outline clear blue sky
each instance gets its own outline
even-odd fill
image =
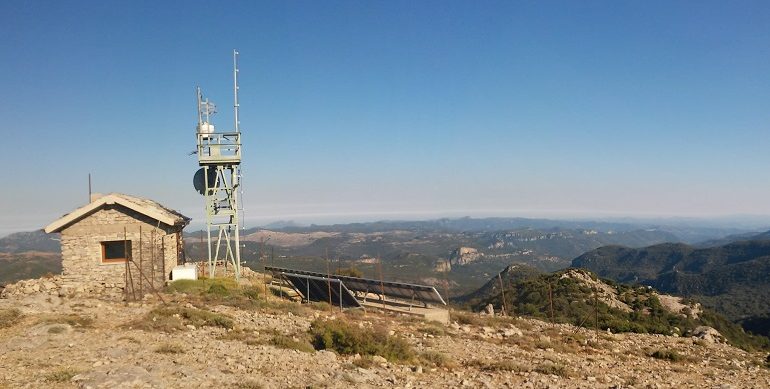
[[[93,175],[95,192],[126,192],[152,198],[199,220],[204,203],[190,183],[197,164],[194,155],[196,114],[194,86],[199,83],[221,109],[214,122],[221,129],[232,128],[231,49],[241,51],[241,95],[247,225],[283,219],[311,222],[468,215],[679,215],[770,214],[770,2],[636,1],[491,2],[487,1],[202,2],[184,1],[4,1],[0,3],[2,113],[3,133],[0,216],[0,232],[37,228],[86,202],[88,172]]]

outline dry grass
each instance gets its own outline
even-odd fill
[[[218,339],[223,340],[230,340],[242,342],[250,346],[261,345],[270,345],[279,348],[296,350],[311,353],[315,351],[314,347],[309,341],[307,334],[302,334],[294,337],[278,333],[276,330],[272,329],[258,334],[254,332],[250,331],[239,330],[229,331],[219,336]]]
[[[240,382],[236,384],[235,388],[242,389],[263,389],[264,387],[265,386],[261,383],[253,380],[246,380],[248,381]]]
[[[356,359],[352,362],[355,366],[366,369],[371,368],[375,364],[371,356],[360,356],[362,357]]]
[[[678,362],[682,361],[686,359],[686,357],[680,354],[674,350],[666,349],[660,349],[652,352],[649,356],[657,359],[666,360],[673,362]]]
[[[573,375],[571,371],[564,365],[559,363],[550,362],[546,362],[539,365],[533,370],[541,374],[554,375],[562,377],[569,377]]]
[[[141,344],[141,341],[133,337],[127,336],[123,336],[117,339],[120,341],[121,340],[126,341],[130,343],[137,344]]]
[[[155,308],[142,318],[124,325],[131,328],[152,331],[171,332],[185,330],[187,325],[192,325],[196,327],[219,327],[227,329],[233,328],[234,323],[230,316],[195,308],[185,307],[174,305],[168,305]]]
[[[80,327],[85,328],[92,327],[94,323],[93,319],[89,317],[86,317],[75,314],[50,314],[48,315],[44,315],[39,318],[39,323],[50,324],[67,324],[73,327]]]
[[[178,344],[170,343],[166,343],[159,346],[154,350],[156,353],[167,354],[180,354],[185,352],[184,347]]]
[[[64,367],[66,368],[61,368],[54,371],[47,373],[44,377],[45,382],[57,383],[61,383],[70,381],[73,377],[80,372],[70,367]]]
[[[514,317],[506,316],[494,316],[484,315],[463,311],[450,311],[450,320],[451,320],[463,325],[472,325],[482,327],[486,327],[499,328],[512,325],[524,330],[530,330],[533,326],[526,321],[520,320]]]
[[[309,353],[316,351],[313,346],[307,339],[303,338],[294,338],[284,335],[276,335],[270,340],[269,344],[276,347],[284,349],[291,349]]]
[[[217,338],[221,340],[226,340],[239,341],[251,346],[266,344],[266,340],[265,340],[257,334],[250,331],[236,330],[226,332]]]
[[[456,363],[452,360],[446,355],[440,352],[434,351],[426,351],[419,354],[418,357],[419,361],[426,365],[431,366],[446,368],[451,368],[456,366]]]
[[[485,371],[496,371],[521,372],[528,372],[531,370],[529,368],[518,363],[508,360],[496,361],[492,361],[475,359],[464,363],[465,366],[479,369]]]
[[[13,308],[9,309],[0,309],[0,328],[7,328],[12,326],[16,324],[21,320],[23,316],[21,312],[18,309]]]
[[[422,333],[431,335],[436,336],[443,336],[447,334],[446,328],[443,324],[436,322],[429,322],[417,327],[417,331]]]
[[[50,334],[58,334],[62,333],[66,331],[66,327],[57,325],[50,327],[49,328],[47,332]]]

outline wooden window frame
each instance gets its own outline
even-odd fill
[[[106,244],[113,243],[119,243],[128,246],[128,256],[130,259],[132,248],[131,240],[112,240],[110,241],[104,241],[100,242],[101,250],[101,258],[100,264],[117,264],[126,263],[128,260],[128,258],[118,258],[106,259]]]

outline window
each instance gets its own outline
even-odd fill
[[[122,263],[126,262],[126,258],[130,257],[132,248],[131,241],[129,240],[122,240],[118,241],[107,241],[101,243],[102,249],[102,263]]]

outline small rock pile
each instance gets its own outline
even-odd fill
[[[6,285],[0,294],[0,298],[4,298],[41,293],[53,295],[58,295],[61,289],[61,276],[54,276],[52,277],[45,277],[36,279],[22,280],[15,283]]]
[[[73,282],[60,275],[55,275],[34,279],[22,280],[12,284],[5,285],[0,292],[0,298],[9,298],[36,294],[53,295],[61,297],[91,297],[98,296],[102,298],[122,298],[123,288],[116,284]]]

